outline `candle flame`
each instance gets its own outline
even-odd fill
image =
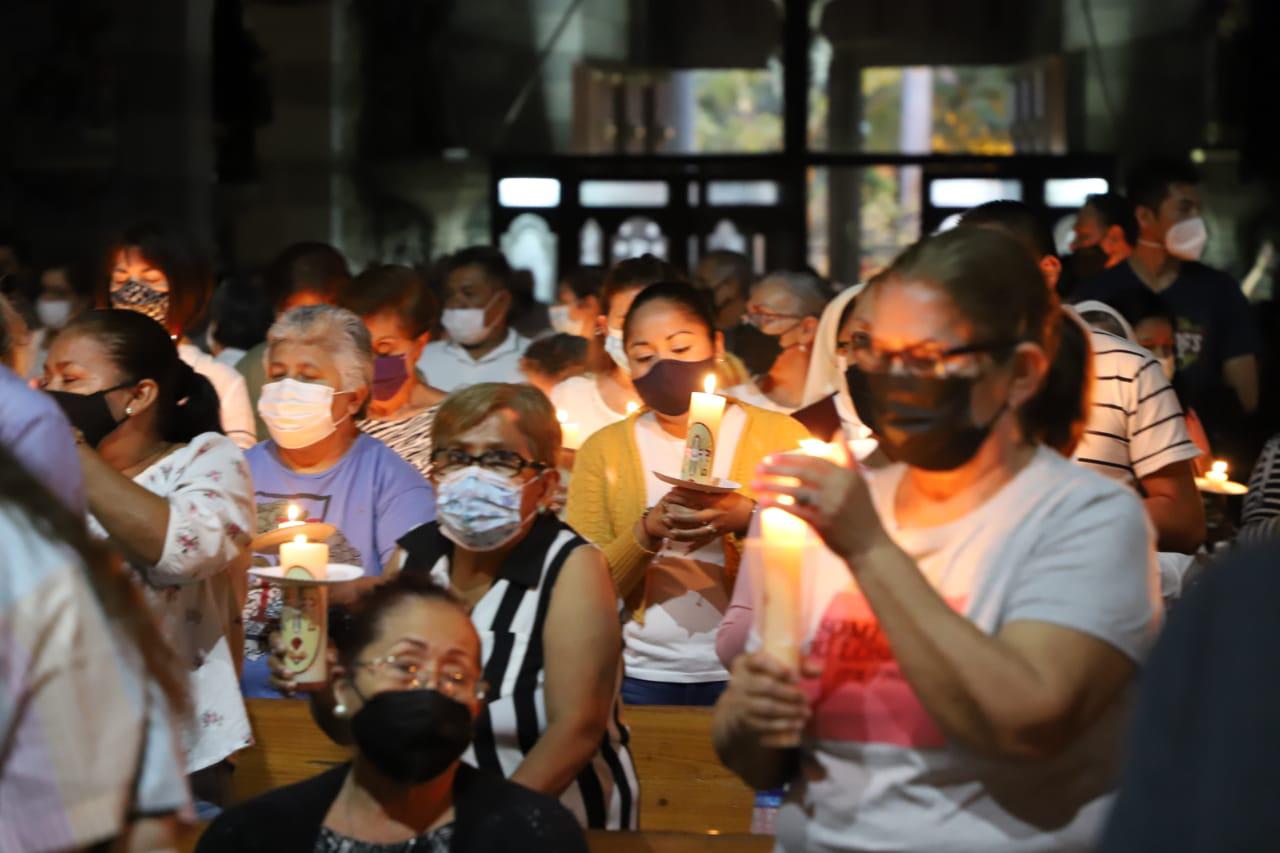
[[[628,416],[636,412],[639,408],[639,404],[633,401],[628,401],[625,406],[625,411]]]
[[[557,421],[562,424],[569,423],[569,415],[566,411],[562,410],[557,410],[556,415]]]
[[[1225,475],[1228,470],[1228,463],[1220,460],[1212,463],[1212,471],[1217,474]]]
[[[709,374],[705,377],[703,385],[705,393],[712,394],[715,392],[716,384],[716,379],[714,374]]]
[[[294,537],[294,544],[307,544],[307,538],[304,534],[300,534]]]
[[[288,521],[293,522],[297,521],[301,512],[297,505],[290,504],[287,508],[287,512],[286,513]]]

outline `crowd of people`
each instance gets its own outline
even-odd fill
[[[485,245],[463,249],[429,268],[376,264],[353,275],[340,251],[321,243],[292,244],[260,272],[216,278],[190,240],[160,224],[127,227],[93,268],[58,256],[5,278],[0,320],[0,850],[159,849],[198,821],[203,851],[586,850],[583,830],[638,829],[640,792],[626,721],[628,705],[712,706],[714,746],[725,766],[758,790],[787,789],[776,823],[780,850],[1086,850],[1136,831],[1152,753],[1136,747],[1117,819],[1105,829],[1130,750],[1128,720],[1146,658],[1166,619],[1205,618],[1194,581],[1222,574],[1213,552],[1271,540],[1280,528],[1280,438],[1257,438],[1263,339],[1238,283],[1199,261],[1206,239],[1195,172],[1182,163],[1150,163],[1078,212],[1071,254],[1059,256],[1048,222],[1022,202],[996,201],[967,211],[952,229],[922,238],[866,282],[840,287],[808,269],[759,272],[735,252],[710,251],[690,273],[651,254],[566,274],[549,309],[521,307],[504,254]],[[280,560],[256,538],[294,517],[331,527],[330,562],[360,568],[360,579],[330,586],[328,674],[319,689],[301,690],[281,634],[282,590],[249,572]],[[236,755],[255,741],[245,700],[305,701],[325,734],[352,750],[350,763],[246,802],[232,802]],[[764,642],[771,566],[760,517],[779,510],[805,523],[802,580],[793,603],[799,657],[782,661]],[[701,488],[679,477],[691,429],[691,398],[710,381],[725,399],[709,475],[726,488]],[[1197,485],[1218,456],[1254,469],[1243,511]],[[1144,700],[1144,725],[1173,728]],[[796,453],[812,437],[829,444],[824,455]]]

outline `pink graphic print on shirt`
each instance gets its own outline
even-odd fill
[[[885,744],[918,749],[941,749],[947,742],[902,674],[889,643],[863,594],[848,589],[834,598],[823,615],[810,645],[809,660],[822,666],[822,676],[805,684],[814,713],[809,733],[818,739]],[[949,606],[963,613],[966,600],[948,599]]]

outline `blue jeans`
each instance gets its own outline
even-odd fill
[[[624,677],[621,692],[625,705],[634,705],[713,706],[727,686],[728,681],[720,681],[692,683],[659,682],[628,677]]]

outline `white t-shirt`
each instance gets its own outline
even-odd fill
[[[473,358],[464,348],[452,341],[434,341],[427,344],[416,366],[429,385],[445,392],[478,383],[487,382],[521,383],[525,381],[518,364],[530,342],[510,328],[507,336],[495,349],[478,359]]]
[[[221,363],[192,344],[180,344],[178,348],[179,356],[198,373],[210,381],[219,398],[221,425],[224,433],[242,450],[247,449],[257,443],[254,415],[244,377],[232,366]]]
[[[595,376],[577,376],[566,379],[552,388],[550,399],[557,412],[564,411],[568,416],[568,420],[580,426],[582,441],[593,433],[626,417],[625,412],[616,412],[608,406],[601,394]]]
[[[777,819],[779,849],[786,851],[1055,851],[1092,849],[1120,769],[1126,701],[1118,702],[1057,758],[1033,762],[981,758],[946,740],[900,671],[890,645],[846,565],[818,542],[806,557],[809,655],[824,662],[821,681],[807,685],[815,707],[804,750],[823,769],[798,780]],[[984,633],[994,635],[1012,621],[1039,621],[1064,626],[1102,640],[1137,662],[1145,656],[1160,614],[1151,531],[1139,500],[1129,490],[1042,448],[1023,471],[968,517],[933,528],[900,529],[892,505],[905,468],[899,464],[866,474],[878,512],[891,538],[912,557],[940,596]]]
[[[715,635],[730,599],[724,583],[724,545],[720,536],[693,551],[688,544],[665,541],[645,572],[644,623],[630,621],[623,627],[625,675],[645,680],[674,683],[701,683],[728,680],[728,674],[715,655]],[[651,411],[636,419],[635,438],[645,475],[647,504],[652,507],[673,488],[659,479],[653,471],[679,476],[686,440],[673,437],[662,429]],[[729,406],[722,419],[712,468],[715,476],[726,479],[747,417],[739,406]]]
[[[733,397],[756,407],[785,414],[791,414],[795,409],[783,406],[775,402],[760,390],[754,382],[747,382],[736,386],[731,387],[724,392],[728,396]]]

